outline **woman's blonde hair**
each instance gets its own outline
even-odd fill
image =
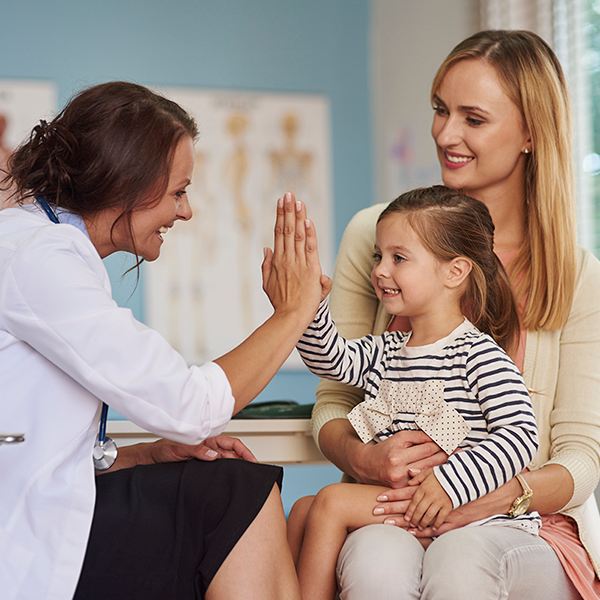
[[[532,140],[532,152],[528,155],[525,173],[525,191],[528,235],[523,246],[508,269],[518,300],[527,294],[527,300],[521,319],[522,326],[531,330],[538,329],[551,330],[560,328],[567,320],[572,303],[576,270],[576,230],[572,144],[572,122],[570,97],[563,72],[556,55],[543,39],[529,31],[488,30],[479,32],[468,38],[454,48],[438,70],[432,84],[432,100],[447,72],[459,61],[479,59],[493,66],[506,93],[520,110]]]

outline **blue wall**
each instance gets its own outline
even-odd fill
[[[353,213],[372,202],[371,130],[369,96],[369,0],[169,0],[53,0],[22,0],[15,2],[0,0],[0,13],[3,25],[0,40],[0,78],[37,78],[55,81],[61,106],[79,88],[113,79],[131,80],[146,85],[165,85],[291,92],[311,92],[325,94],[331,103],[335,239],[338,245],[345,226]],[[294,497],[314,491],[339,475],[333,468],[295,467],[288,470],[284,499],[287,509]],[[312,403],[317,380],[307,373],[278,373],[276,378],[259,399],[284,397]],[[112,257],[107,261],[118,302],[130,306],[138,318],[143,319],[142,285],[131,295],[134,282],[131,277],[121,282],[123,257]]]

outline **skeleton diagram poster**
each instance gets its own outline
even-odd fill
[[[4,168],[11,153],[30,133],[33,127],[43,118],[48,119],[52,117],[56,109],[56,89],[52,82],[20,80],[0,80],[0,180],[4,177]],[[0,191],[0,209],[3,202],[11,191]]]
[[[197,119],[200,135],[196,148],[195,168],[188,195],[194,216],[188,223],[178,222],[165,236],[160,259],[145,266],[147,324],[162,333],[191,365],[211,360],[236,346],[273,312],[262,289],[261,267],[264,246],[272,247],[276,200],[288,190],[304,202],[317,230],[320,256],[324,272],[332,275],[332,216],[329,104],[323,96],[227,92],[169,88],[161,92],[181,105]],[[299,357],[292,354],[285,367],[296,368],[302,366]]]

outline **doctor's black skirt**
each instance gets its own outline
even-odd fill
[[[91,531],[83,567],[74,600],[193,600],[202,598],[218,569],[260,511],[276,483],[281,488],[283,471],[280,467],[253,463],[234,459],[220,459],[208,462],[193,459],[186,462],[144,465],[96,476],[97,497]]]

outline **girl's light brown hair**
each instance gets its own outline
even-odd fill
[[[576,230],[572,144],[572,120],[570,98],[564,75],[556,55],[544,40],[532,32],[489,30],[479,32],[463,41],[454,48],[439,69],[432,83],[432,100],[446,73],[458,62],[464,60],[482,60],[493,67],[506,93],[521,112],[532,141],[532,152],[527,156],[524,189],[527,206],[527,236],[521,249],[508,269],[518,300],[527,294],[527,301],[521,319],[524,328],[552,330],[562,327],[568,318],[573,297],[576,268]]]
[[[518,314],[509,279],[493,248],[494,225],[487,207],[481,202],[445,186],[434,186],[429,188],[421,188],[405,193],[389,204],[380,215],[378,222],[392,214],[401,213],[405,215],[410,225],[427,249],[441,262],[447,262],[459,257],[467,258],[473,266],[468,278],[465,292],[461,299],[461,310],[478,329],[492,336],[499,345],[509,353],[516,348],[520,327]]]

